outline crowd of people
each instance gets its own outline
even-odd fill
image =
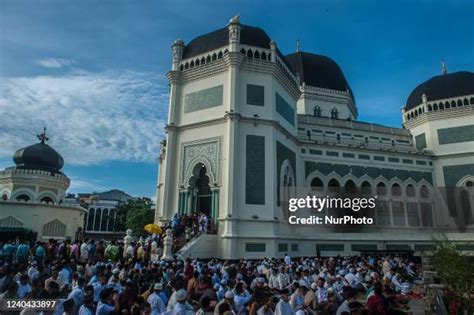
[[[159,260],[159,254],[153,254],[156,238],[151,238],[127,245],[122,242],[86,240],[82,242],[56,241],[38,242],[31,246],[25,241],[20,243],[12,241],[0,244],[0,299],[53,299],[59,301],[54,309],[42,312],[42,314],[92,315],[119,314],[256,314],[260,315],[323,314],[392,314],[397,310],[403,312],[409,299],[415,297],[417,293],[412,290],[413,281],[419,277],[418,267],[409,255],[364,256],[324,258],[320,257],[292,258],[286,254],[282,259],[244,260],[231,261],[214,259],[208,260]],[[24,314],[30,312],[25,308]]]
[[[210,217],[203,212],[198,213],[194,212],[189,214],[180,214],[176,213],[171,221],[165,228],[171,228],[175,237],[177,238],[184,235],[185,240],[188,241],[197,236],[201,234],[215,233],[216,229],[214,222]]]

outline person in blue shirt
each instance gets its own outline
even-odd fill
[[[6,262],[10,263],[12,262],[15,249],[15,248],[11,241],[7,241],[3,246],[3,255],[5,259]]]
[[[114,291],[112,288],[107,288],[100,293],[100,301],[97,306],[96,315],[108,315],[112,313],[113,312],[118,312],[120,307],[118,300],[118,296]]]
[[[42,242],[38,242],[35,252],[35,258],[39,266],[43,266],[44,259],[45,255],[46,254],[45,249]]]
[[[21,242],[22,243],[18,246],[17,253],[17,259],[19,263],[27,263],[28,259],[28,255],[29,247],[26,240],[25,240]]]

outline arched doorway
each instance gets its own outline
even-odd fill
[[[212,212],[213,208],[212,191],[209,185],[210,180],[208,175],[206,166],[202,163],[197,163],[193,170],[193,176],[189,180],[189,190],[192,192],[189,212],[195,212],[199,213],[202,211],[206,215],[213,216]],[[188,212],[188,209],[183,209],[183,212]],[[186,204],[184,208],[189,208]]]
[[[198,213],[203,212],[205,215],[210,216],[212,207],[212,193],[211,189],[209,185],[209,178],[207,174],[207,168],[203,164],[199,164],[196,166],[196,170],[195,174],[197,174],[194,185],[195,197],[195,206],[194,210]]]

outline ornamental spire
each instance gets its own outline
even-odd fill
[[[441,59],[442,74],[445,75],[447,74],[447,70],[444,59]]]
[[[43,133],[37,135],[37,138],[42,142],[40,143],[45,144],[45,142],[49,140],[49,137],[46,136],[46,127],[43,128]]]
[[[296,52],[300,52],[300,42],[298,37],[296,40]]]

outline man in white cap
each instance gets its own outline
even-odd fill
[[[279,290],[280,295],[280,299],[275,308],[275,315],[294,315],[295,313],[293,309],[289,303],[289,294],[288,296],[289,291],[286,287],[285,289]]]
[[[187,291],[183,289],[181,289],[176,292],[176,303],[174,307],[173,306],[172,314],[175,315],[186,315],[187,311],[186,302],[187,295]]]
[[[148,297],[147,302],[150,304],[151,308],[151,315],[157,315],[161,313],[166,311],[166,307],[164,301],[160,298],[160,293],[164,285],[160,282],[156,282],[154,286],[154,292]]]
[[[229,290],[225,292],[224,299],[217,303],[214,310],[214,315],[219,315],[219,310],[221,306],[221,305],[226,303],[228,304],[232,314],[237,314],[234,304],[234,297],[235,297],[233,292]]]

